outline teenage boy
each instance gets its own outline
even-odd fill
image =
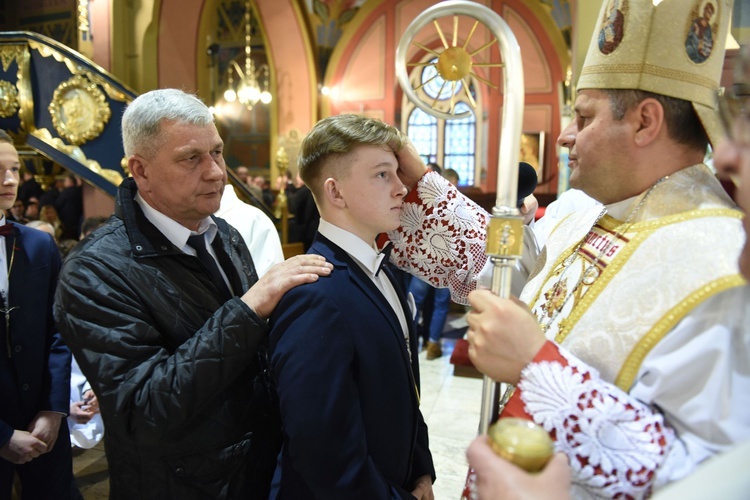
[[[380,268],[387,255],[376,251],[376,235],[399,227],[402,202],[407,190],[397,176],[398,162],[395,154],[407,141],[400,131],[379,121],[355,115],[342,115],[321,120],[303,141],[298,161],[300,176],[312,192],[321,216],[319,230],[308,253],[323,255],[334,267],[330,275],[312,284],[293,289],[284,296],[271,319],[272,365],[279,393],[284,435],[280,498],[418,498],[431,499],[434,468],[428,445],[427,429],[419,408],[419,380],[417,343],[411,310],[387,267]]]
[[[25,499],[71,499],[73,482],[72,457],[68,429],[65,418],[69,409],[71,353],[63,342],[54,324],[52,304],[61,263],[58,249],[52,238],[44,232],[11,222],[0,215],[0,402],[0,499],[11,499],[15,474],[19,477]],[[4,130],[0,131],[0,213],[14,204],[19,184],[20,160],[12,139]]]

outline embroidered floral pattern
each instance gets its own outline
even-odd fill
[[[582,363],[560,347],[559,352],[567,362],[565,366],[557,361],[544,361],[529,364],[523,371],[519,387],[526,412],[556,438],[556,447],[570,458],[574,487],[586,496],[609,498],[638,498],[649,495],[657,470],[664,463],[674,438],[672,430],[666,427],[661,416],[611,384],[604,382],[596,370]]]
[[[404,202],[401,216],[402,227],[387,234],[393,245],[391,261],[399,267],[405,269],[437,287],[450,287],[453,300],[461,304],[468,304],[467,294],[476,288],[476,283],[487,259],[485,252],[486,228],[489,216],[484,210],[459,192],[456,188],[436,173],[428,172],[417,184],[417,200]]]

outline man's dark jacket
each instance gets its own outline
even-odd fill
[[[280,440],[277,408],[268,389],[265,356],[268,326],[237,296],[224,303],[201,262],[177,248],[146,219],[134,198],[137,189],[133,180],[128,178],[119,188],[114,216],[77,246],[63,265],[55,303],[55,315],[62,333],[98,397],[105,426],[105,446],[109,463],[111,499],[196,499],[265,498]],[[220,229],[213,245],[239,296],[258,280],[252,260],[240,234],[221,219],[215,219]]]

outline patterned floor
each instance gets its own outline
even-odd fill
[[[73,462],[74,474],[80,491],[84,499],[89,500],[105,500],[109,498],[109,480],[108,467],[103,444],[101,441],[98,445],[91,449],[85,450],[78,448],[74,448],[73,453]]]

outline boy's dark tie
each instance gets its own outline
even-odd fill
[[[378,276],[383,267],[388,263],[393,246],[392,242],[389,241],[379,254],[378,257],[380,260],[378,263],[378,268],[375,273],[375,276]]]
[[[13,235],[15,234],[15,229],[13,225],[7,223],[1,226],[0,227],[0,236],[4,236]]]

